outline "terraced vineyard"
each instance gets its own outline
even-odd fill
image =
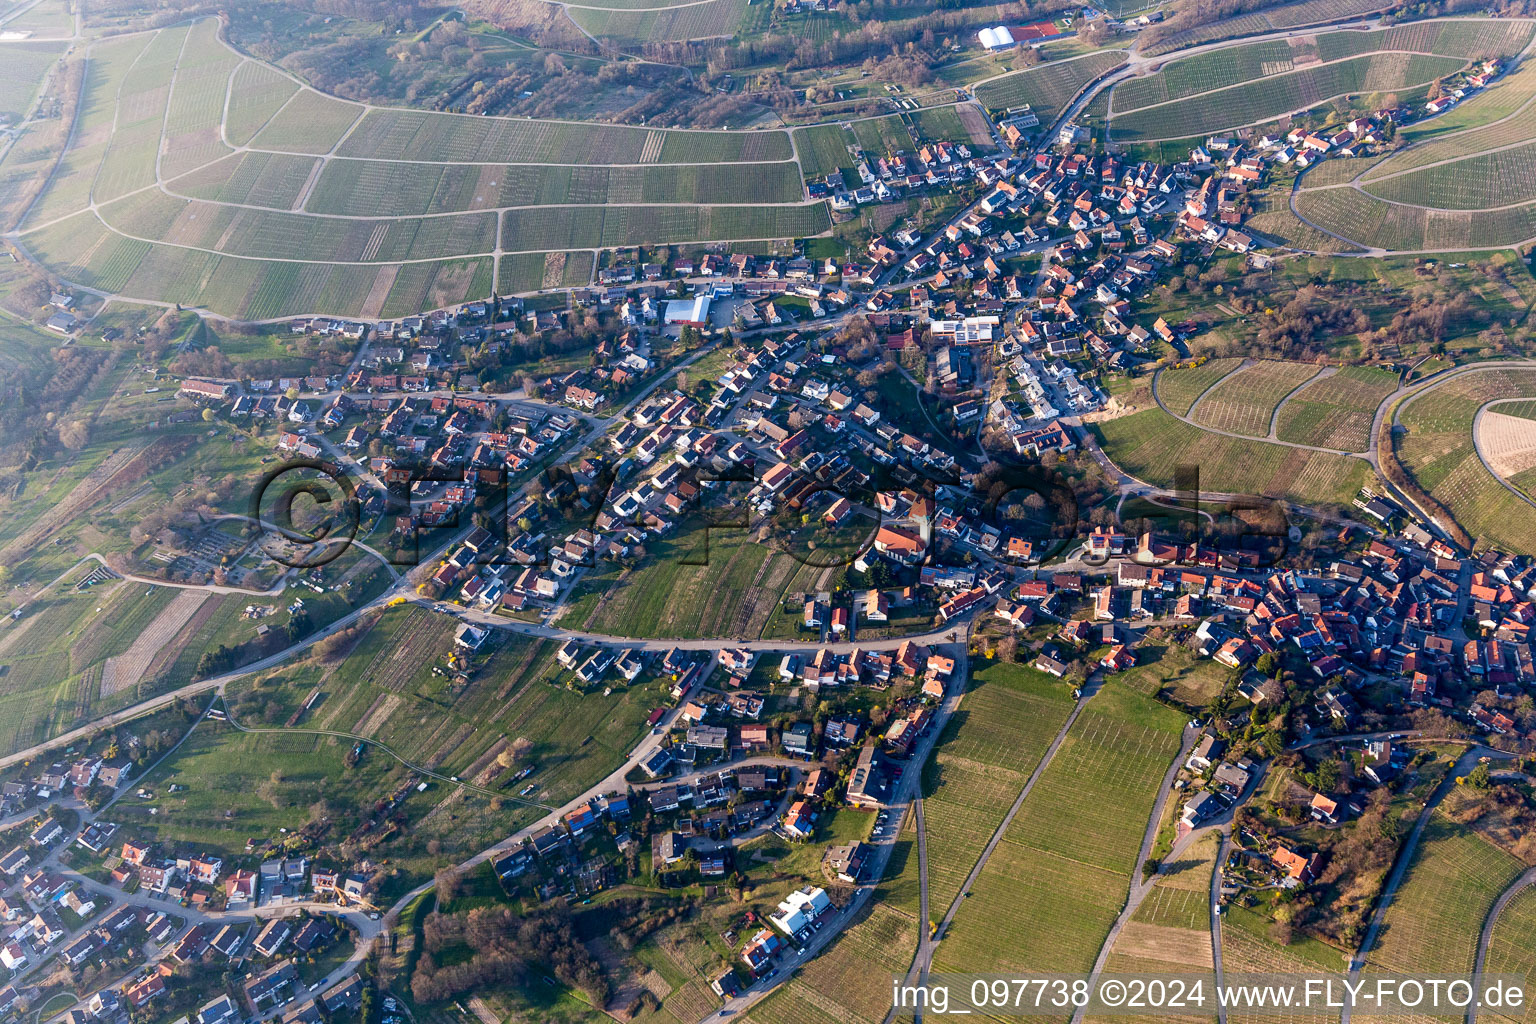
[[[1177,751],[1182,716],[1112,682],[1108,682],[1076,722],[978,878],[971,897],[961,907],[935,957],[934,970],[992,971],[1033,970],[1084,972],[1091,968],[1106,934],[1125,899],[1135,858],[1163,775]],[[1056,923],[1049,929],[1037,926],[1042,920]]]
[[[601,10],[602,3],[568,8],[570,18],[586,32],[612,40],[620,45],[635,46],[651,41],[690,40],[732,36],[741,22],[747,6],[744,0],[707,0],[707,2],[653,9]]]
[[[1034,68],[1013,72],[978,85],[975,90],[976,98],[995,112],[1026,104],[1039,116],[1042,123],[1047,123],[1086,85],[1101,75],[1124,63],[1125,57],[1123,51],[1100,51],[1078,58],[1048,63]]]
[[[19,121],[36,96],[41,82],[49,67],[55,63],[66,48],[63,42],[0,43],[0,115],[12,122]]]
[[[1536,67],[1527,60],[1508,75],[1445,114],[1404,129],[1400,136],[1412,144],[1368,165],[1358,165],[1360,183],[1349,185],[1358,174],[1323,173],[1334,160],[1305,175],[1295,209],[1309,222],[1363,245],[1402,251],[1512,245],[1536,236]],[[1478,41],[1468,38],[1468,53],[1478,46],[1514,46],[1520,39],[1511,35],[1501,40],[1488,36]],[[1467,33],[1482,24],[1470,21]],[[1510,24],[1528,30],[1529,22]]]
[[[1351,187],[1300,192],[1295,199],[1297,211],[1308,221],[1363,245],[1399,252],[1418,252],[1428,250],[1472,250],[1513,245],[1536,237],[1536,202],[1497,210],[1442,210],[1388,203]]]
[[[1525,867],[1515,858],[1437,812],[1425,830],[1404,879],[1385,916],[1381,940],[1367,955],[1366,978],[1375,973],[1408,975],[1428,970],[1439,970],[1458,975],[1471,975],[1477,942],[1485,919],[1495,899]]]
[[[1455,210],[1482,210],[1536,199],[1536,140],[1491,151],[1482,151],[1464,158],[1405,172],[1393,162],[1373,170],[1363,187],[1371,195],[1393,202]]]
[[[973,661],[974,678],[960,714],[948,726],[923,774],[928,851],[930,915],[940,918],[958,894],[961,884],[1073,706],[1064,685],[1025,667],[1001,661],[984,667]]]
[[[1365,481],[1369,465],[1360,459],[1209,433],[1155,408],[1090,425],[1109,458],[1130,475],[1157,486],[1172,487],[1179,467],[1197,467],[1203,491],[1282,498],[1309,504],[1347,504]]]
[[[1463,528],[1483,546],[1489,545],[1516,552],[1536,551],[1536,526],[1532,522],[1529,505],[1502,485],[1480,461],[1474,444],[1473,426],[1477,410],[1494,399],[1536,397],[1536,371],[1494,370],[1462,374],[1408,400],[1398,412],[1402,429],[1396,446],[1400,464],[1434,498],[1446,506]]]
[[[93,44],[80,117],[72,145],[20,231],[25,250],[72,282],[127,297],[172,302],[257,321],[305,312],[389,317],[486,296],[505,284],[528,290],[587,282],[591,256],[570,260],[563,253],[636,244],[788,239],[822,234],[831,224],[825,203],[804,201],[802,174],[786,131],[678,131],[614,125],[484,117],[362,106],[318,93],[224,45],[212,19]],[[913,144],[901,117],[857,123],[858,139],[906,150]],[[21,158],[14,148],[0,165],[0,181],[21,177]],[[933,130],[960,124],[951,110],[923,112]]]
[[[827,951],[808,962],[784,985],[740,1018],[750,1024],[880,1024],[891,1005],[889,979],[909,966],[917,938],[917,921],[882,904],[872,903],[861,919],[836,940]]]
[[[1218,845],[1216,834],[1207,834],[1191,846],[1169,870],[1158,876],[1153,888],[1116,937],[1103,967],[1106,973],[1155,977],[1213,970],[1213,951],[1210,927],[1210,890]],[[1086,1017],[1086,1024],[1108,1024],[1116,1020],[1155,1024],[1172,1021],[1181,1024],[1203,1024],[1213,1018],[1209,1014],[1188,1013],[1121,1017]]]
[[[1242,364],[1243,359],[1239,357],[1210,359],[1199,366],[1173,368],[1164,370],[1157,378],[1156,385],[1158,396],[1170,411],[1178,415],[1187,415],[1192,405],[1210,388]]]
[[[1154,74],[1130,79],[1114,87],[1112,109],[1115,114],[1302,69],[1308,65],[1372,53],[1397,51],[1471,59],[1475,57],[1518,53],[1531,39],[1533,28],[1531,21],[1418,22],[1370,32],[1345,31],[1232,46],[1171,62]]]
[[[1220,921],[1224,970],[1229,976],[1242,973],[1341,974],[1345,968],[1345,958],[1336,950],[1315,939],[1301,937],[1281,946],[1270,937],[1270,922],[1252,911],[1229,904]],[[1258,1012],[1232,1009],[1227,1017],[1232,1024],[1303,1024],[1307,1022],[1322,1024],[1339,1019],[1339,1014],[1321,1015],[1314,1010],[1283,1014],[1270,1011]]]
[[[1282,406],[1278,420],[1276,436],[1283,440],[1352,452],[1368,451],[1371,445],[1370,430],[1375,412],[1382,400],[1396,389],[1398,377],[1390,371],[1373,367],[1346,367],[1331,375],[1308,384]]]
[[[1129,108],[1118,102],[1110,124],[1112,138],[1124,141],[1177,139],[1267,122],[1285,114],[1309,109],[1330,98],[1367,92],[1400,90],[1423,84],[1461,69],[1467,63],[1461,58],[1398,53],[1375,53],[1313,66],[1252,81],[1245,81],[1182,98]]]
[[[1208,21],[1169,35],[1147,48],[1148,55],[1156,55],[1203,43],[1262,33],[1267,31],[1329,22],[1382,10],[1387,6],[1380,0],[1301,0],[1299,2],[1272,8],[1262,12]]]
[[[1475,95],[1441,115],[1403,128],[1400,133],[1406,142],[1420,143],[1457,132],[1490,125],[1523,110],[1536,96],[1536,62],[1525,60],[1484,91]],[[1416,147],[1397,155],[1402,158],[1410,158],[1418,152]]]
[[[1530,936],[1536,933],[1536,887],[1527,887],[1514,896],[1505,906],[1494,926],[1484,964],[1485,972],[1491,974],[1521,974],[1528,978],[1536,976],[1536,946],[1529,941]],[[1536,1016],[1536,1009],[1528,1006],[1522,1009],[1506,1009],[1489,1013],[1488,1019],[1513,1024],[1523,1024]]]
[[[1246,223],[1246,230],[1285,246],[1307,252],[1322,254],[1360,251],[1359,247],[1339,239],[1303,221],[1290,209],[1288,192],[1268,188],[1255,198],[1253,213]],[[1320,168],[1335,166],[1346,169],[1347,161],[1328,161],[1315,167]]]
[[[1263,360],[1227,377],[1200,398],[1189,414],[1196,422],[1215,429],[1257,437],[1268,437],[1273,412],[1281,400],[1316,374],[1319,368],[1308,364]]]

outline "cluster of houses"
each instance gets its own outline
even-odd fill
[[[805,886],[790,892],[767,917],[773,928],[763,927],[750,936],[740,952],[740,959],[755,978],[768,972],[777,956],[791,944],[801,946],[838,911],[821,887]]]
[[[273,918],[264,923],[247,945],[252,927],[246,922],[196,924],[171,942],[182,925],[164,913],[123,906],[60,950],[60,960],[77,967],[107,948],[122,945],[122,937],[140,934],[165,949],[165,955],[141,971],[97,992],[67,1014],[67,1024],[125,1024],[168,991],[168,982],[179,965],[206,965],[211,961],[272,961],[287,950],[301,956],[312,956],[334,942],[341,931],[329,918]],[[248,972],[239,987],[243,1004],[226,991],[181,1020],[203,1024],[229,1024],[257,1018],[293,1003],[308,992],[291,957]],[[355,975],[275,1017],[283,1024],[324,1024],[317,1003],[329,1013],[359,1009],[361,988]]]
[[[997,179],[997,171],[990,161],[973,156],[968,146],[960,142],[939,141],[922,146],[915,154],[900,153],[859,159],[854,168],[860,184],[850,190],[846,186],[842,172],[833,172],[820,181],[812,181],[808,187],[810,198],[829,197],[833,211],[849,214],[864,205],[889,202],[930,189],[936,189],[977,182],[984,186]]]

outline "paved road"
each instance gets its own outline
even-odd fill
[[[1511,900],[1525,889],[1536,883],[1536,867],[1528,869],[1499,895],[1486,918],[1480,934],[1472,974],[1480,974],[1484,972],[1487,953],[1497,922]],[[1478,1008],[1475,1004],[1468,1009],[1466,1024],[1476,1024],[1478,1016]]]
[[[1215,869],[1212,874],[1209,896],[1209,925],[1211,936],[1213,971],[1218,988],[1224,985],[1224,973],[1222,939],[1221,891],[1223,871],[1231,846],[1231,825],[1221,830],[1217,848]],[[1227,1007],[1218,999],[1217,1008],[1217,1024],[1227,1024]]]
[[[920,795],[921,771],[949,720],[961,702],[969,674],[969,655],[964,641],[942,649],[956,660],[956,669],[927,733],[905,765],[902,777],[897,783],[891,801],[885,807],[889,823],[883,838],[870,843],[873,853],[864,872],[870,880],[858,886],[850,903],[807,943],[803,957],[791,954],[779,960],[777,977],[757,981],[742,993],[702,1020],[701,1024],[722,1024],[739,1016],[793,976],[800,966],[811,960],[857,919],[860,911],[872,900],[879,880],[883,877],[900,830],[896,827]]]
[[[1145,871],[1166,805],[1171,796],[1173,783],[1201,734],[1202,730],[1188,724],[1182,729],[1179,749],[1160,784],[1157,799],[1151,811],[1131,874],[1127,900],[1101,946],[1091,973],[1096,974],[1103,972],[1119,934],[1155,887],[1157,880],[1175,860],[1176,854],[1193,841],[1191,836],[1183,843],[1176,843],[1157,871],[1149,875]],[[1077,1007],[1072,1016],[1072,1024],[1079,1024],[1086,1012],[1086,1007]]]
[[[1407,839],[1399,850],[1396,860],[1379,897],[1367,931],[1358,949],[1349,960],[1348,973],[1351,980],[1357,980],[1377,942],[1387,912],[1412,860],[1422,835],[1438,805],[1455,786],[1457,777],[1468,774],[1481,757],[1511,758],[1515,755],[1474,744],[1458,758],[1455,765],[1425,803]],[[1350,1024],[1351,1015],[1350,1008],[1346,1006],[1342,1011],[1340,1024]]]
[[[1310,220],[1298,209],[1296,201],[1307,175],[1304,171],[1295,178],[1287,198],[1289,210],[1299,221],[1337,240],[1358,248],[1358,252],[1327,254],[1353,258],[1375,258],[1396,254],[1447,254],[1486,251],[1488,246],[1409,250],[1391,250],[1381,247],[1367,246]],[[1491,122],[1456,130],[1449,135],[1439,135],[1416,141],[1398,152],[1405,152],[1433,142],[1492,127],[1519,116],[1536,100],[1528,99],[1511,112]],[[1505,79],[1536,50],[1535,39],[1500,74],[1500,80]],[[1351,188],[1365,193],[1359,179],[1371,168],[1367,167],[1351,181],[1320,187],[1314,191],[1322,191],[1326,188]],[[1382,176],[1382,180],[1448,163],[1453,160],[1440,160]],[[1479,150],[1479,154],[1499,152],[1519,144]],[[1423,124],[1458,108],[1453,106],[1445,112],[1422,119],[1415,124]],[[1503,248],[1522,248],[1533,239],[1529,238],[1507,245]],[[1392,205],[1412,206],[1405,203],[1388,203]]]
[[[931,918],[925,919],[917,952],[907,974],[907,984],[920,984],[931,971],[933,954],[996,848],[1035,785],[1056,755],[1077,718],[1102,685],[1102,676],[1097,673],[1085,683],[1078,700],[985,846],[941,920],[935,923],[931,930],[927,927]],[[887,1024],[895,1018],[895,1007],[885,1017]],[[926,913],[932,915],[926,904],[927,896],[924,884],[923,898]],[[920,1009],[916,1017],[921,1018]]]

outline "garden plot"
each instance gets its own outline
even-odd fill
[[[201,590],[184,590],[166,606],[123,654],[108,658],[104,664],[101,676],[100,691],[102,697],[107,697],[121,690],[135,686],[164,647],[171,642],[202,605],[209,595]]]

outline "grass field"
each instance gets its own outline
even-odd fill
[[[1458,376],[1409,399],[1399,412],[1398,461],[1431,496],[1445,505],[1480,546],[1489,545],[1515,552],[1536,551],[1536,536],[1528,505],[1501,485],[1483,466],[1475,450],[1472,429],[1478,407],[1497,399],[1536,396],[1536,371],[1495,370]]]
[[[1203,708],[1222,692],[1232,674],[1231,670],[1210,659],[1201,658],[1184,645],[1170,644],[1160,648],[1155,644],[1144,643],[1137,649],[1138,665],[1114,676],[1117,682],[1147,696],[1176,701],[1192,708]]]
[[[899,152],[910,152],[914,150],[914,139],[901,115],[888,115],[880,117],[861,119],[853,122],[851,129],[858,144],[870,159],[892,155]],[[962,137],[957,116],[954,123],[955,131],[944,137],[953,139]]]
[[[1199,423],[1216,429],[1257,437],[1268,437],[1274,410],[1286,396],[1317,374],[1319,368],[1308,364],[1270,360],[1263,360],[1226,377],[1203,395],[1191,409],[1190,417]]]
[[[1085,973],[1092,965],[1108,929],[1125,900],[1129,878],[1161,779],[1177,751],[1182,716],[1110,681],[1081,714],[977,880],[971,898],[964,903],[938,950],[934,969],[979,972],[1025,970]]]
[[[1024,666],[1000,661],[983,667],[973,662],[973,679],[961,705],[947,727],[923,773],[928,859],[930,916],[940,919],[958,894],[963,881],[1072,707],[1066,685]]]
[[[534,743],[529,757],[540,765],[538,800],[555,803],[570,799],[620,760],[643,730],[643,721],[659,694],[639,685],[615,686],[613,694],[575,692],[556,682],[561,670],[553,660],[554,646],[497,634],[498,645],[467,685],[457,689],[430,669],[452,648],[453,620],[411,608],[391,609],[373,624],[350,656],[318,679],[291,679],[285,671],[239,688],[270,704],[273,710],[262,717],[285,721],[318,685],[323,696],[298,726],[335,730],[383,742],[403,758],[468,778],[498,741],[525,737]]]
[[[1212,434],[1178,420],[1156,408],[1091,425],[1107,456],[1129,474],[1159,486],[1173,486],[1176,466],[1198,467],[1202,491],[1284,498],[1308,504],[1324,503],[1347,504],[1365,481],[1368,466],[1364,460]]]
[[[1295,394],[1280,410],[1276,436],[1283,440],[1352,452],[1367,451],[1371,445],[1370,430],[1376,409],[1397,387],[1397,375],[1388,370],[1374,367],[1344,367],[1336,373],[1312,382]]]

